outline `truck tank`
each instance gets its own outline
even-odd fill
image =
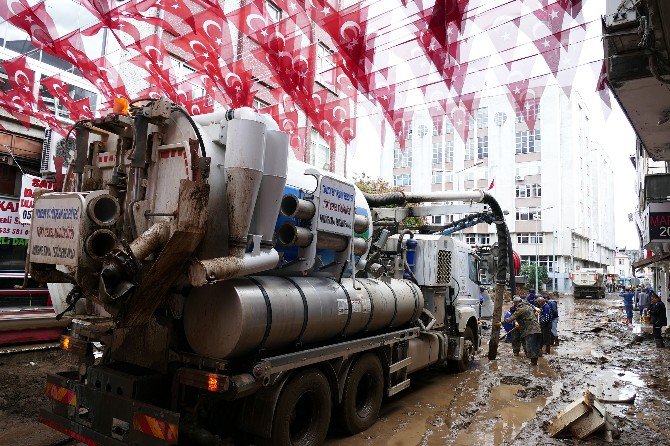
[[[76,218],[66,221],[86,242],[69,244],[67,261],[55,256],[36,256],[35,274],[45,270],[49,282],[75,278],[74,290],[88,298],[117,318],[119,327],[147,325],[158,308],[183,318],[184,334],[193,352],[216,358],[240,356],[260,348],[267,350],[313,344],[406,325],[417,320],[423,309],[423,297],[418,287],[409,281],[394,279],[354,279],[357,263],[367,255],[372,227],[371,211],[361,191],[349,180],[296,160],[289,146],[289,140],[270,116],[245,108],[217,112],[190,119],[167,101],[157,100],[141,108],[126,125],[135,128],[132,148],[115,135],[96,137],[94,163],[83,175],[71,170],[63,194],[46,194],[38,200],[37,214],[47,216],[52,208],[76,207]],[[62,241],[32,239],[34,252],[63,253]],[[86,154],[89,142],[83,129],[80,153]],[[115,131],[106,118],[93,124]],[[48,268],[50,264],[69,271],[67,276]],[[36,224],[65,224],[47,221]]]
[[[404,325],[418,318],[423,308],[423,297],[418,287],[410,281],[393,279],[386,281],[369,279],[355,280],[345,279],[340,282],[324,277],[288,277],[252,276],[218,283],[197,291],[188,298],[184,312],[184,328],[189,344],[195,352],[208,357],[221,358],[237,356],[259,348],[272,349],[294,344],[310,344],[338,337],[350,337],[363,332],[370,332]]]

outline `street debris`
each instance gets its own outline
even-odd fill
[[[615,401],[611,400],[597,399],[591,392],[587,390],[582,397],[576,400],[559,413],[551,423],[548,429],[548,433],[553,437],[565,435],[568,433],[579,440],[583,440],[597,432],[601,432],[603,439],[607,442],[612,442],[614,438],[618,438],[620,434],[615,422],[607,412],[603,403],[608,402],[612,402],[619,403],[623,402],[628,403],[634,401],[635,395],[631,398],[622,401],[618,400]]]

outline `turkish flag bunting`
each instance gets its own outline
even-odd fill
[[[32,104],[37,102],[33,92],[35,81],[35,75],[34,71],[28,68],[25,55],[23,55],[11,60],[0,63],[1,66],[5,69],[8,79],[9,84],[17,95],[27,104]]]
[[[43,48],[51,45],[57,35],[55,23],[49,13],[47,12],[45,2],[39,2],[34,6],[30,6],[26,0],[0,1],[0,17],[28,34],[33,44],[38,48]]]
[[[41,80],[40,83],[53,97],[59,100],[68,110],[71,109],[73,102],[74,102],[68,91],[69,91],[69,85],[64,82],[57,76],[51,76],[53,77],[48,77]]]

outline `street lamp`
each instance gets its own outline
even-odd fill
[[[536,252],[536,260],[535,281],[535,288],[536,292],[539,292],[539,239],[537,229],[535,234],[536,240],[535,239]],[[542,211],[548,210],[554,208],[553,204],[552,206],[541,208],[539,212],[541,216]],[[538,215],[537,213],[533,215],[537,221],[538,219]],[[540,221],[541,226],[541,218]]]

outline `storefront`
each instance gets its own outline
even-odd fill
[[[0,131],[0,278],[10,279],[22,277],[26,258],[29,226],[20,223],[19,202],[23,174],[39,175],[42,146],[42,141],[24,136],[2,131]]]

